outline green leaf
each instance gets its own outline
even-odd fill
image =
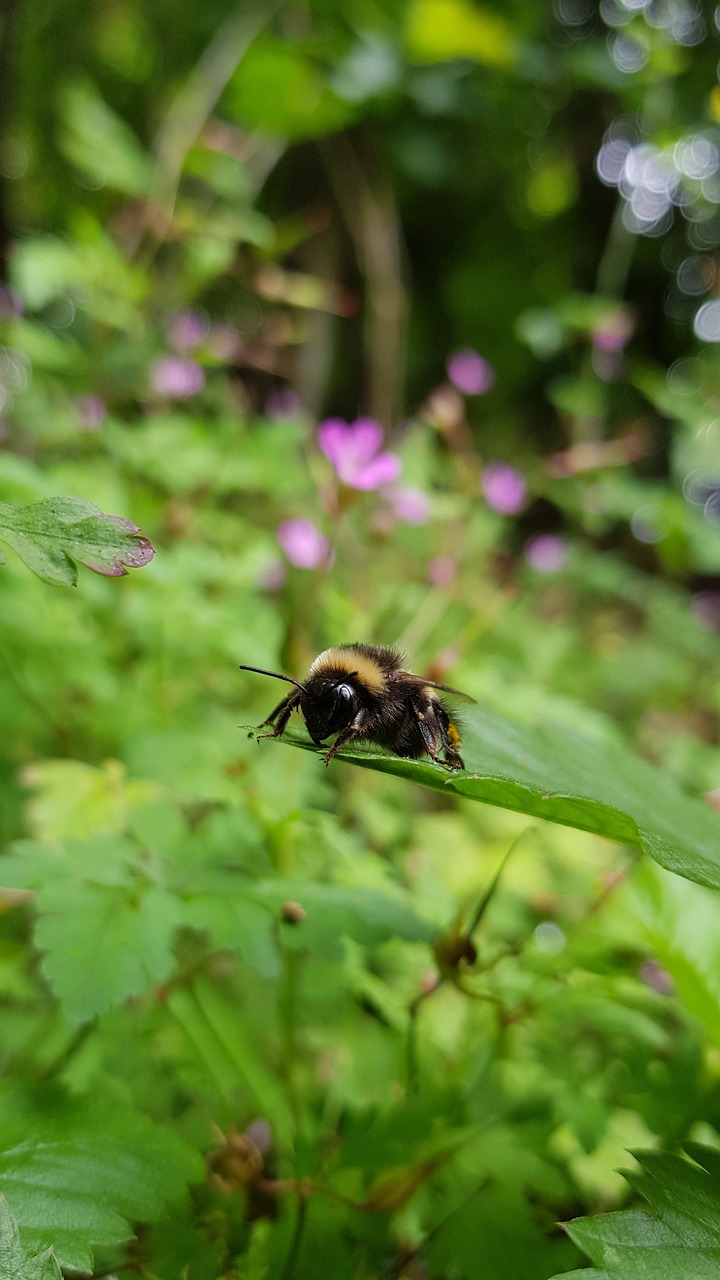
[[[249,1094],[257,1112],[271,1119],[274,1131],[284,1141],[292,1132],[291,1110],[284,1090],[278,1078],[277,1064],[270,1066],[264,1060],[254,1038],[243,1023],[242,1010],[214,985],[204,978],[199,976],[190,988],[177,987],[169,995],[167,1007],[185,1033],[197,1057],[204,1065],[224,1100],[235,1103],[238,1093]]]
[[[168,1206],[182,1195],[188,1183],[202,1178],[203,1162],[182,1140],[133,1111],[117,1098],[74,1099],[53,1088],[34,1089],[7,1083],[0,1086],[0,1187],[19,1226],[23,1247],[31,1252],[54,1246],[61,1267],[89,1271],[93,1268],[93,1245],[117,1245],[133,1235],[131,1223],[157,1220]],[[59,1272],[49,1270],[27,1273],[27,1280],[49,1280]]]
[[[677,874],[715,888],[720,888],[720,820],[710,808],[684,795],[672,779],[613,741],[599,741],[579,734],[562,725],[546,723],[534,726],[516,724],[489,710],[473,707],[462,712],[464,771],[452,772],[427,760],[412,760],[380,753],[376,748],[345,748],[335,757],[437,789],[451,791],[461,796],[603,835],[647,852],[656,862]],[[293,745],[323,754],[327,747],[315,747],[306,739],[284,735]]]
[[[0,1195],[0,1280],[62,1280],[62,1274],[54,1253],[51,1249],[31,1257],[21,1242],[17,1223],[4,1196]]]
[[[214,946],[223,949],[236,950],[248,965],[270,978],[276,977],[279,970],[278,950],[273,933],[273,921],[267,909],[248,895],[241,895],[236,889],[231,893],[201,894],[185,903],[182,922],[194,929],[205,930],[210,934]]]
[[[326,954],[332,957],[342,953],[341,939],[345,936],[365,945],[377,944],[393,938],[402,938],[412,941],[431,942],[437,931],[435,925],[417,914],[407,902],[361,885],[328,884],[286,879],[258,882],[249,891],[258,901],[269,905],[280,921],[282,904],[288,901],[299,903],[306,915],[299,921],[280,925],[285,945],[295,948],[309,948],[316,954]]]
[[[110,1007],[167,979],[173,970],[172,942],[180,917],[180,904],[174,896],[158,886],[120,887],[89,883],[79,884],[70,879],[50,882],[38,893],[37,904],[42,914],[36,929],[36,944],[45,953],[42,963],[43,971],[70,1018],[81,1021],[106,1012]]]
[[[650,1211],[624,1211],[577,1219],[567,1225],[568,1234],[602,1270],[573,1272],[553,1280],[571,1280],[573,1276],[619,1277],[623,1280],[716,1280],[720,1273],[720,1153],[690,1142],[685,1149],[696,1164],[677,1155],[664,1152],[633,1152],[640,1166],[640,1173],[622,1171],[646,1202]]]
[[[17,842],[11,854],[2,860],[2,880],[7,887],[37,889],[35,904],[40,916],[34,936],[43,955],[42,970],[70,1018],[80,1021],[105,1012],[112,1006],[168,978],[174,966],[172,946],[176,929],[182,921],[182,903],[166,889],[149,881],[142,873],[142,852],[136,843],[122,836],[99,835],[87,841],[69,839],[61,846],[31,841]]]
[[[136,525],[122,517],[105,514],[91,502],[76,498],[61,497],[46,499],[22,508],[8,503],[0,503],[0,539],[12,547],[30,569],[48,583],[67,586],[75,585],[77,578],[76,561],[103,575],[115,577],[127,574],[124,566],[142,567],[154,556],[154,548],[147,537],[140,536]]]
[[[516,60],[516,42],[512,29],[504,17],[497,13],[464,0],[415,0],[409,11],[406,34],[409,52],[416,60],[424,62],[441,62],[457,58],[469,58],[490,66],[507,68]]]
[[[720,935],[718,931],[717,898],[708,889],[668,875],[647,862],[644,867],[639,868],[621,892],[620,901],[627,903],[630,911],[633,936],[647,942],[651,954],[670,974],[682,1006],[702,1023],[709,1042],[717,1047],[720,1042]]]
[[[92,182],[132,196],[143,196],[148,191],[152,174],[152,164],[132,130],[104,101],[90,81],[74,83],[65,87],[61,96],[61,112],[63,127],[60,145],[65,154]]]
[[[237,114],[243,122],[268,134],[300,138],[321,136],[342,129],[353,118],[354,108],[334,93],[320,67],[290,42],[275,40],[267,34],[255,43],[239,64],[228,86],[227,97],[230,110]]]

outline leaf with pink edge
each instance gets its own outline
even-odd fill
[[[22,507],[0,502],[0,540],[11,546],[29,568],[45,581],[54,585],[71,586],[77,582],[77,563],[82,563],[95,572],[112,577],[124,576],[129,568],[138,568],[148,563],[154,554],[154,549],[149,539],[140,535],[138,526],[124,517],[104,514],[94,503],[78,498],[58,497],[44,500]]]

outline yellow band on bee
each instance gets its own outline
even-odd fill
[[[320,653],[311,665],[307,679],[328,670],[341,671],[349,676],[356,675],[371,692],[380,693],[385,687],[385,675],[379,664],[365,654],[352,647],[332,647]]]

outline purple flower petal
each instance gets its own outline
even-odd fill
[[[698,592],[692,595],[690,605],[692,614],[699,625],[708,630],[720,631],[720,592],[709,589]]]
[[[354,472],[352,478],[340,476],[352,487],[361,490],[372,490],[393,483],[399,479],[402,471],[402,462],[398,456],[389,452],[385,452],[378,455],[364,466]]]
[[[481,478],[482,489],[488,505],[499,514],[508,515],[516,514],[524,507],[527,496],[527,487],[525,479],[521,473],[507,464],[496,462],[484,465]]]
[[[202,311],[188,309],[178,311],[171,317],[168,329],[168,343],[176,352],[187,352],[200,345],[208,335],[210,327],[208,318]]]
[[[449,379],[457,389],[466,394],[473,395],[484,394],[494,384],[495,376],[492,366],[476,351],[472,349],[463,349],[451,355],[446,362],[446,367]]]
[[[530,539],[526,544],[524,550],[524,556],[528,564],[539,572],[546,573],[555,573],[560,571],[567,563],[568,549],[565,539],[557,535],[549,534],[542,534]]]
[[[199,393],[205,385],[205,377],[204,370],[197,362],[183,359],[177,356],[165,356],[152,363],[150,370],[150,379],[153,389],[159,394],[172,399],[184,399]]]
[[[618,353],[623,350],[632,336],[635,327],[633,318],[627,311],[619,310],[607,316],[596,325],[592,333],[592,343],[596,350],[613,353]]]
[[[85,431],[91,432],[99,429],[107,417],[107,406],[100,396],[88,394],[77,398],[75,403],[79,416],[81,428]]]
[[[320,424],[317,431],[318,442],[321,450],[336,470],[343,457],[345,442],[349,427],[348,423],[340,419],[327,419]]]
[[[330,552],[330,546],[328,541],[311,520],[300,518],[291,518],[281,523],[277,530],[277,538],[288,560],[297,567],[308,569],[314,569],[327,562]]]
[[[332,464],[339,478],[348,486],[360,489],[373,489],[392,482],[399,477],[402,467],[401,460],[391,453],[379,453],[383,442],[383,431],[379,423],[372,419],[362,418],[351,424],[339,419],[329,419],[320,424],[318,431],[318,442],[322,451]]]
[[[407,487],[392,491],[388,496],[392,507],[397,517],[407,523],[415,525],[421,525],[427,523],[430,515],[430,501],[428,495],[420,489]],[[379,455],[383,457],[391,457],[395,455]]]

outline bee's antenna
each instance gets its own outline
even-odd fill
[[[306,686],[294,679],[283,674],[242,664],[240,664],[239,669],[245,670],[280,679],[293,684],[307,694]]]

